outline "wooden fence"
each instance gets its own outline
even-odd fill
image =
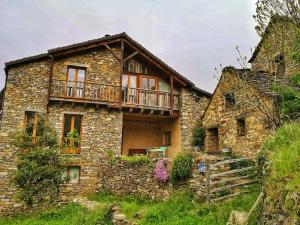
[[[206,161],[206,196],[207,202],[211,202],[218,201],[228,198],[236,196],[240,194],[248,192],[249,191],[238,191],[237,189],[241,189],[249,185],[257,182],[256,176],[256,166],[254,161],[254,157],[245,158],[231,159],[222,161],[212,164],[209,163],[209,161]],[[218,172],[220,167],[224,167],[224,171]],[[240,162],[248,162],[243,164]],[[223,193],[220,195],[217,193]]]

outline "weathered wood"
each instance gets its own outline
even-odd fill
[[[120,75],[119,91],[120,94],[119,99],[119,103],[121,107],[123,101],[122,96],[122,86],[123,72],[123,68],[124,62],[123,64],[124,52],[124,41],[122,38],[121,43],[121,54],[120,67],[119,71],[120,69],[120,73],[119,77]]]
[[[256,180],[250,180],[252,181],[247,181],[242,183],[230,185],[218,188],[211,189],[210,192],[211,193],[219,192],[222,191],[230,189],[233,189],[239,187],[244,186],[255,183],[258,181]]]
[[[254,213],[256,209],[261,203],[263,199],[264,194],[262,191],[256,200],[249,213],[245,224],[248,224],[252,214]]]
[[[256,168],[253,166],[249,166],[251,167],[247,167],[239,169],[232,170],[224,172],[211,175],[211,179],[212,178],[220,177],[232,174],[241,172],[245,171]]]
[[[220,180],[219,181],[215,181],[211,182],[211,186],[221,184],[230,182],[238,180],[243,179],[249,178],[254,176],[254,174],[252,175],[241,176],[229,178]]]
[[[51,57],[50,61],[49,76],[48,90],[47,97],[48,102],[47,103],[47,112],[49,112],[50,99],[51,93],[52,81],[53,75],[53,71],[54,59],[51,55],[50,57]]]
[[[214,166],[218,166],[232,163],[243,161],[254,159],[256,158],[254,157],[245,157],[247,158],[243,158],[233,159],[227,160],[215,163]]]
[[[170,96],[170,100],[171,114],[172,116],[174,109],[174,88],[173,75],[171,75],[170,78],[170,92],[171,92]]]
[[[108,44],[103,45],[108,49],[111,54],[120,62],[122,61],[118,55],[108,46]]]
[[[123,60],[123,64],[124,63],[128,60],[132,58],[136,55],[140,53],[137,51],[135,51],[135,52],[128,56]]]
[[[238,196],[239,195],[249,193],[249,191],[240,191],[242,192],[238,192],[224,196],[217,198],[212,199],[211,202],[216,202],[224,200],[229,198]]]
[[[210,165],[208,160],[206,160],[206,174],[205,172],[206,178],[206,192],[207,202],[209,202],[210,204],[211,200],[210,185]]]

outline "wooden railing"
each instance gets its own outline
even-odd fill
[[[120,101],[120,86],[107,84],[103,84],[94,82],[78,81],[57,80],[53,80],[52,83],[50,96],[53,98],[68,99],[92,101],[101,102],[107,102],[116,103]],[[151,107],[170,110],[171,108],[171,93],[157,90],[150,90],[146,89],[134,88],[122,87],[122,103],[126,105],[135,105],[143,107]],[[178,111],[179,107],[179,95],[174,94],[174,101],[173,109]]]
[[[95,101],[104,102],[119,102],[119,95],[120,91],[118,86],[107,84],[102,84],[94,82],[90,82],[58,80],[53,80],[51,90],[51,97],[72,99],[83,100]]]

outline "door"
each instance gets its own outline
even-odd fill
[[[137,77],[134,75],[123,75],[122,78],[122,90],[123,102],[133,104],[137,103]]]
[[[141,76],[140,83],[141,92],[139,96],[140,101],[140,105],[141,104],[149,106],[156,106],[157,104],[157,100],[156,89],[157,91],[156,84],[156,79],[155,77],[147,76]]]
[[[212,154],[218,153],[216,154],[220,153],[219,144],[219,137],[218,128],[210,128],[209,130],[208,128],[207,137],[208,138],[207,141],[208,141],[207,150],[208,153],[214,153]]]
[[[67,76],[67,97],[84,98],[84,88],[85,76],[86,70],[82,68],[73,67],[69,67],[68,69]]]

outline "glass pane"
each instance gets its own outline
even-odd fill
[[[83,69],[78,69],[78,81],[85,81],[85,70]]]
[[[130,76],[130,87],[132,88],[136,88],[137,84],[136,86],[136,76]]]
[[[69,170],[69,179],[70,179],[69,183],[78,183],[79,181],[79,175],[80,167],[70,167]]]
[[[65,114],[67,115],[65,115],[65,119],[64,130],[63,137],[67,137],[67,135],[71,130],[71,121],[72,115]]]
[[[124,87],[128,87],[128,75],[123,75],[122,78],[122,86]]]
[[[68,80],[71,81],[75,81],[75,79],[76,69],[72,68],[68,68]]]
[[[155,79],[150,78],[149,81],[149,89],[151,90],[155,90]]]
[[[148,89],[148,78],[142,78],[141,81],[141,88],[144,89]]]
[[[78,115],[75,115],[77,116],[73,116],[75,117],[74,128],[74,129],[78,131],[79,135],[81,131],[81,120],[82,116]]]
[[[159,80],[159,89],[160,91],[169,92],[170,91],[170,87],[169,84],[168,84],[165,82],[161,80]]]
[[[61,176],[63,181],[66,181],[68,176],[68,168],[67,167],[63,167],[62,174]]]

